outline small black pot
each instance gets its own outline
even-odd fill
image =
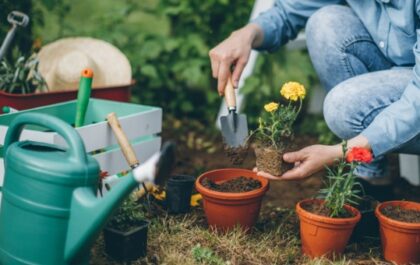
[[[378,220],[375,215],[375,209],[378,202],[373,198],[369,196],[363,196],[357,207],[361,213],[362,217],[358,224],[356,226],[353,232],[352,237],[352,241],[360,242],[364,240],[366,238],[364,237],[379,238],[379,224]]]
[[[177,214],[178,213],[185,213],[189,212],[190,208],[190,203],[193,185],[194,185],[195,180],[194,176],[182,175],[171,176],[167,182],[166,187],[166,206],[169,213]]]
[[[109,227],[105,227],[103,231],[104,237],[105,248],[105,252],[112,258],[121,262],[128,262],[136,260],[141,257],[145,257],[147,253],[147,238],[149,221],[140,221],[138,226],[126,232],[123,232]]]

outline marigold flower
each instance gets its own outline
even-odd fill
[[[357,147],[353,147],[347,154],[346,158],[347,162],[351,163],[352,162],[371,163],[371,162],[373,158],[371,151],[365,148]]]
[[[264,109],[268,112],[273,112],[277,110],[279,105],[278,103],[272,102],[270,103],[269,103],[265,105],[264,104]]]
[[[299,99],[304,99],[306,94],[306,90],[304,86],[301,84],[297,82],[286,82],[282,87],[280,91],[280,94],[285,98],[289,100],[296,101]]]
[[[200,194],[195,194],[191,196],[190,205],[194,207],[199,206],[200,204],[201,199],[202,201],[202,195]]]

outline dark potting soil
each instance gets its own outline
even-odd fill
[[[252,191],[252,190],[259,189],[262,185],[260,181],[242,176],[239,177],[235,178],[234,178],[224,182],[218,184],[208,179],[203,179],[201,183],[203,186],[207,188],[215,191],[224,192],[231,192],[236,193]]]
[[[239,165],[243,164],[243,163],[246,158],[248,154],[248,145],[236,147],[232,147],[227,145],[224,145],[224,150],[226,154],[230,160],[233,165]]]
[[[381,211],[384,215],[392,219],[409,223],[420,223],[420,211],[418,210],[404,209],[400,207],[392,206],[387,206],[383,208],[382,207]]]
[[[330,209],[326,207],[324,203],[306,203],[301,205],[301,207],[307,211],[318,215],[327,217],[331,217],[331,211]],[[346,210],[340,213],[339,216],[332,218],[349,218],[354,216],[354,214]]]

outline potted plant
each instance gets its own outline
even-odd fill
[[[407,201],[390,201],[388,202],[384,202],[378,205],[375,212],[380,224],[380,233],[384,258],[388,261],[398,264],[420,264],[420,203],[418,203]]]
[[[133,196],[131,196],[123,202],[106,226],[103,231],[105,247],[105,252],[114,259],[123,262],[129,262],[137,259],[146,256],[147,252],[147,238],[149,221],[145,221],[144,206],[136,201]]]
[[[169,213],[177,214],[180,213],[185,213],[189,212],[190,208],[192,190],[195,180],[194,176],[182,175],[176,175],[169,178],[166,184],[166,201],[165,199],[167,209]]]
[[[288,102],[284,105],[277,102],[273,102],[269,103],[264,106],[265,112],[259,118],[259,127],[250,134],[255,143],[256,165],[259,171],[263,171],[271,174],[275,176],[279,176],[294,166],[283,161],[283,154],[290,149],[294,137],[292,127],[302,107],[302,103],[306,93],[304,86],[296,82],[288,82],[282,86],[280,93]]]
[[[195,183],[197,191],[203,196],[203,206],[209,226],[218,230],[227,231],[238,225],[245,230],[249,230],[255,223],[258,217],[263,196],[267,191],[269,187],[267,179],[257,176],[255,172],[246,169],[229,168],[225,169],[220,169],[207,172],[198,177]]]
[[[335,168],[327,168],[327,177],[326,188],[320,190],[320,195],[321,199],[307,199],[299,202],[296,207],[296,210],[300,220],[300,231],[303,253],[313,258],[324,256],[331,257],[338,254],[341,254],[346,246],[354,228],[361,218],[360,212],[348,204],[357,204],[356,200],[360,199],[361,186],[355,179],[353,172],[356,167],[362,163],[370,163],[372,159],[372,153],[367,149],[355,147],[348,151],[346,147],[346,143],[343,143],[343,157],[338,160]]]

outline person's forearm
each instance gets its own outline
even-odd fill
[[[349,150],[354,147],[360,147],[365,148],[369,150],[371,150],[368,140],[365,136],[361,135],[359,135],[355,137],[348,140],[347,143],[347,149],[349,149]],[[332,157],[335,157],[335,159],[344,157],[343,156],[342,147],[341,142],[340,144],[334,145],[332,146],[331,150],[333,153]]]

